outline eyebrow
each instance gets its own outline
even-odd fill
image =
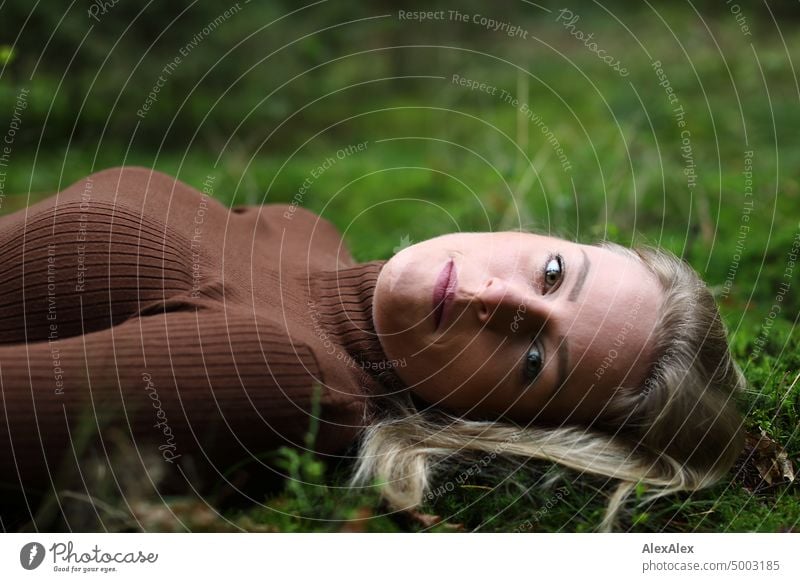
[[[568,359],[568,345],[566,336],[560,335],[558,338],[558,349],[557,353],[558,361],[558,380],[551,394],[551,399],[555,397],[564,385],[567,377]],[[588,274],[591,264],[587,254],[584,249],[581,249],[583,260],[580,270],[567,299],[572,302],[576,300],[582,289]]]
[[[568,297],[568,301],[575,302],[581,291],[588,274],[590,266],[590,261],[584,249],[580,249],[583,255],[583,263]]]

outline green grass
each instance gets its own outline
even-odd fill
[[[707,22],[716,40],[692,14],[684,10],[664,13],[684,47],[679,47],[665,25],[650,12],[624,16],[653,58],[661,60],[688,116],[698,183],[689,191],[680,150],[680,131],[647,57],[609,18],[586,19],[610,54],[623,55],[631,75],[622,83],[579,43],[552,22],[532,21],[529,28],[538,40],[525,44],[500,39],[489,51],[533,72],[530,78],[492,58],[453,51],[420,51],[420,63],[434,53],[436,66],[419,70],[446,78],[427,81],[419,93],[400,90],[365,99],[365,89],[349,89],[306,111],[307,133],[257,149],[258,140],[212,138],[199,127],[200,139],[180,150],[119,142],[74,144],[69,148],[33,153],[33,146],[16,148],[0,211],[11,212],[54,192],[92,171],[124,163],[149,166],[170,173],[199,189],[208,174],[217,176],[215,196],[227,204],[289,203],[310,172],[340,148],[366,141],[367,149],[338,162],[315,181],[300,203],[340,226],[356,260],[388,258],[403,240],[414,242],[456,230],[491,230],[535,227],[587,243],[604,237],[626,244],[649,241],[683,255],[718,294],[724,319],[731,332],[733,352],[750,384],[740,403],[751,432],[766,431],[800,467],[800,339],[798,333],[800,266],[790,275],[791,286],[771,327],[763,328],[786,272],[788,248],[800,229],[800,151],[792,145],[800,117],[797,93],[781,38],[768,32],[755,36],[752,49],[725,13]],[[221,520],[176,501],[175,511],[197,529],[239,528],[272,531],[453,531],[594,531],[613,483],[538,464],[499,464],[428,502],[421,511],[443,517],[445,522],[429,527],[406,516],[387,513],[374,491],[355,494],[344,489],[348,465],[326,466],[314,457],[283,449],[273,460],[289,477],[284,488],[263,499],[267,508],[237,509]],[[631,502],[619,525],[624,531],[796,531],[800,522],[800,491],[796,483],[753,495],[732,475],[707,491],[672,496],[640,508]],[[569,158],[573,170],[565,173],[547,140],[509,104],[450,83],[452,73],[502,87],[529,104],[548,123]],[[753,150],[754,197],[751,218],[743,223],[745,151]],[[793,63],[800,57],[800,34],[787,26],[783,30]],[[344,61],[335,66],[353,82],[364,81],[355,66]],[[742,223],[750,227],[735,269],[737,234]],[[390,70],[386,55],[375,54],[373,71]],[[552,55],[555,48],[573,61],[577,69]],[[453,475],[440,475],[434,488],[452,481]],[[326,130],[326,126],[358,113],[355,119]],[[733,268],[730,294],[721,292]],[[318,131],[321,136],[300,147]]]

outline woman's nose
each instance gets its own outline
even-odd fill
[[[487,281],[476,297],[476,306],[479,320],[484,325],[515,332],[521,329],[540,328],[552,315],[552,304],[541,297],[532,287],[494,277]]]

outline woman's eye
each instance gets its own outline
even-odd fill
[[[523,375],[526,383],[533,382],[538,376],[543,366],[543,356],[541,351],[535,343],[526,355],[523,365]]]
[[[545,284],[548,289],[556,285],[562,276],[562,260],[560,256],[557,256],[550,259],[545,266],[545,274],[544,278]]]

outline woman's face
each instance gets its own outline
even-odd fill
[[[497,232],[448,234],[407,247],[389,260],[380,272],[373,299],[373,322],[387,357],[404,364],[393,370],[422,400],[465,416],[481,417],[503,415],[523,423],[539,420],[554,422],[586,422],[599,415],[617,386],[641,386],[652,361],[649,345],[663,293],[655,277],[641,264],[613,251],[531,233]]]

